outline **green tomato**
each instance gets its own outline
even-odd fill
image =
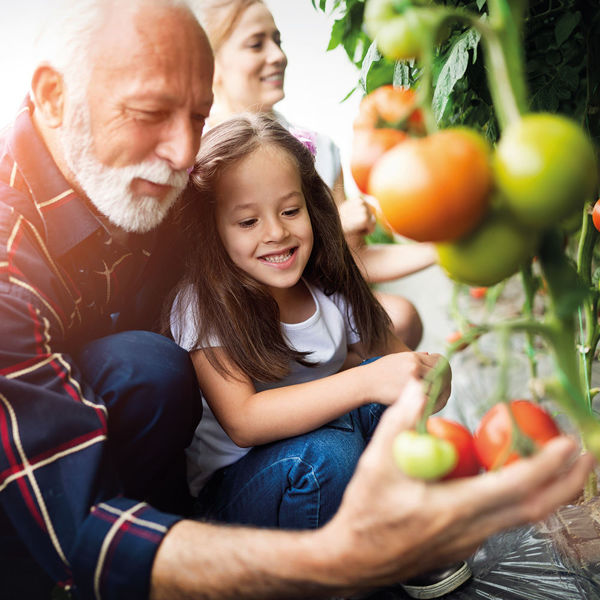
[[[364,23],[367,34],[375,41],[380,52],[385,56],[394,60],[406,60],[419,57],[423,50],[425,44],[432,43],[432,34],[443,16],[441,11],[438,7],[428,8],[415,7],[408,3],[404,3],[399,0],[368,0],[364,14]],[[449,33],[448,28],[443,28],[443,32],[436,36],[436,43],[440,43]]]
[[[494,154],[493,163],[497,186],[514,216],[524,225],[541,229],[556,225],[582,209],[586,201],[592,198],[597,182],[597,164],[593,146],[579,126],[568,118],[558,115],[543,113],[524,115],[504,131]]]
[[[429,480],[439,479],[451,471],[455,466],[458,460],[458,455],[456,449],[452,443],[446,440],[438,438],[426,433],[422,434],[412,431],[403,431],[396,436],[393,443],[393,455],[398,468],[407,475],[414,478]]]
[[[532,257],[537,247],[538,237],[536,233],[525,229],[510,215],[494,208],[479,227],[466,236],[456,241],[436,244],[439,264],[451,279],[473,286],[492,286],[514,274],[524,262]]]

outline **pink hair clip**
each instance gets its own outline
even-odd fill
[[[311,153],[314,157],[316,154],[316,137],[315,133],[308,130],[301,129],[293,127],[289,129],[290,133],[300,141]]]

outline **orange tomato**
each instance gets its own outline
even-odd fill
[[[359,190],[364,193],[368,193],[368,177],[373,166],[386,151],[405,140],[410,136],[425,135],[423,112],[417,107],[415,92],[411,89],[386,85],[378,88],[363,98],[359,107],[359,113],[353,124],[354,134],[350,164],[351,173]]]
[[[474,131],[464,128],[444,129],[427,137],[410,139],[390,149],[376,162],[369,177],[368,192],[376,198],[390,226],[400,235],[419,241],[453,241],[470,232],[481,222],[489,206],[492,178],[489,146],[484,138]]]

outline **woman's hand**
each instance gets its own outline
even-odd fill
[[[352,238],[356,236],[362,237],[373,232],[376,224],[376,220],[373,210],[367,201],[359,197],[348,199],[339,206],[339,212],[343,230],[346,237]]]

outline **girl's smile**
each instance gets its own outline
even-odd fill
[[[281,268],[287,268],[292,262],[295,256],[296,248],[291,248],[287,250],[280,253],[275,253],[259,257],[259,260],[262,260],[276,267]]]
[[[229,257],[242,270],[259,282],[269,287],[275,297],[278,291],[292,289],[300,280],[312,251],[313,243],[313,232],[295,160],[284,151],[273,146],[262,146],[244,158],[226,168],[219,178],[216,188],[217,207],[216,212],[217,227],[220,238]]]

